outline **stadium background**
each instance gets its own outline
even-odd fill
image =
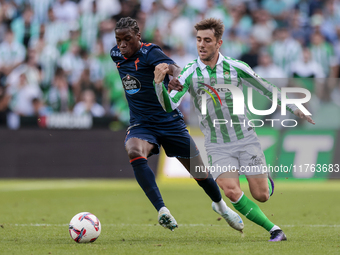
[[[224,42],[221,52],[225,55],[245,61],[261,76],[270,80],[278,86],[302,86],[312,91],[312,99],[308,106],[317,124],[313,127],[301,122],[298,129],[260,128],[256,130],[262,140],[270,141],[265,149],[267,162],[272,165],[306,163],[332,164],[339,163],[340,95],[338,80],[340,57],[340,1],[295,0],[231,1],[196,0],[180,1],[154,1],[82,0],[78,1],[50,0],[5,0],[0,2],[0,151],[2,158],[0,165],[0,177],[22,178],[55,177],[95,177],[132,178],[133,174],[123,147],[124,131],[128,123],[128,110],[117,70],[110,58],[109,51],[115,44],[114,24],[122,17],[129,16],[136,18],[141,28],[143,41],[156,43],[182,67],[196,58],[196,50],[194,24],[203,18],[212,17],[222,18],[226,28],[223,38]],[[290,178],[340,178],[337,174],[329,172],[302,176],[281,173],[275,177]],[[151,168],[169,169],[169,163],[162,156],[150,158]],[[267,109],[269,103],[255,94],[256,109]],[[181,110],[189,121],[190,109],[189,99],[182,104]],[[201,139],[200,135],[193,129],[194,137]],[[294,144],[302,145],[298,149]]]

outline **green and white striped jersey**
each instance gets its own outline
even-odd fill
[[[322,68],[324,74],[328,77],[330,73],[331,68],[339,64],[337,60],[337,58],[334,52],[334,48],[333,48],[332,44],[325,42],[320,45],[311,45],[310,48],[312,59],[318,63]]]
[[[188,64],[182,71],[178,78],[184,89],[180,92],[174,90],[169,94],[163,84],[154,84],[157,96],[161,104],[165,111],[169,112],[178,107],[185,93],[189,91],[192,97],[196,113],[199,118],[200,127],[205,137],[205,143],[223,143],[236,141],[249,135],[254,132],[248,121],[246,114],[238,115],[233,115],[233,94],[227,89],[214,89],[218,94],[221,100],[221,103],[216,95],[208,86],[214,87],[217,84],[229,84],[234,85],[243,91],[243,85],[249,86],[272,101],[272,93],[275,86],[264,79],[260,78],[246,63],[219,54],[219,58],[215,67],[212,69],[204,64],[199,58]],[[202,94],[206,93],[206,115],[201,114],[202,102]],[[222,124],[214,125],[214,120],[227,120],[227,124]],[[294,105],[287,105],[287,110],[292,112],[298,108]],[[278,104],[281,105],[281,92],[278,88],[277,96]],[[248,112],[245,105],[245,113]]]
[[[96,43],[99,27],[100,22],[104,20],[105,18],[106,17],[98,13],[85,13],[80,16],[81,31],[81,38],[86,44],[87,49],[91,51]]]
[[[291,65],[295,62],[302,58],[302,50],[301,46],[296,40],[291,38],[287,38],[286,40],[282,41],[274,41],[269,48],[269,51],[272,57],[274,63],[285,71],[286,75],[289,75],[291,70]]]

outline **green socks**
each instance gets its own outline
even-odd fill
[[[232,202],[234,208],[244,215],[248,219],[261,226],[267,230],[268,231],[269,231],[275,226],[265,215],[258,206],[258,205],[249,199],[248,199],[243,193],[241,197],[236,203]]]

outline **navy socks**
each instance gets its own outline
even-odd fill
[[[208,175],[206,179],[194,179],[197,181],[198,185],[202,187],[207,195],[210,197],[212,201],[216,202],[220,202],[222,198],[219,188],[217,184],[213,179],[210,173],[208,173]]]
[[[132,166],[134,171],[135,177],[140,186],[143,190],[150,201],[156,209],[158,212],[161,207],[165,206],[159,190],[155,180],[155,176],[153,172],[147,163],[147,159],[144,157],[137,157],[137,158],[130,160],[130,162]]]
[[[137,157],[137,158],[130,160],[130,162],[133,168],[136,180],[145,193],[145,194],[158,212],[161,207],[165,206],[161,195],[155,180],[155,176],[153,172],[150,168],[147,163],[147,159],[143,157]],[[219,188],[215,181],[213,179],[210,173],[209,173],[206,179],[195,179],[200,187],[202,187],[207,195],[211,198],[212,201],[216,202],[220,202],[222,198]]]

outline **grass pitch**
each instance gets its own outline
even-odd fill
[[[288,237],[288,242],[268,243],[269,235],[266,231],[249,221],[242,215],[245,225],[244,234],[242,235],[228,226],[224,220],[217,221],[218,215],[212,211],[210,200],[193,180],[185,181],[175,181],[159,184],[164,200],[179,224],[179,228],[172,232],[157,225],[157,214],[135,181],[99,180],[0,180],[0,254],[133,254],[272,254],[340,254],[340,181],[322,181],[318,182],[278,180],[276,183],[274,196],[267,202],[259,205],[270,220],[282,228]],[[93,244],[76,244],[69,236],[68,223],[75,214],[84,211],[89,211],[98,217],[102,225],[101,235]],[[246,183],[241,183],[246,194],[250,198]]]

